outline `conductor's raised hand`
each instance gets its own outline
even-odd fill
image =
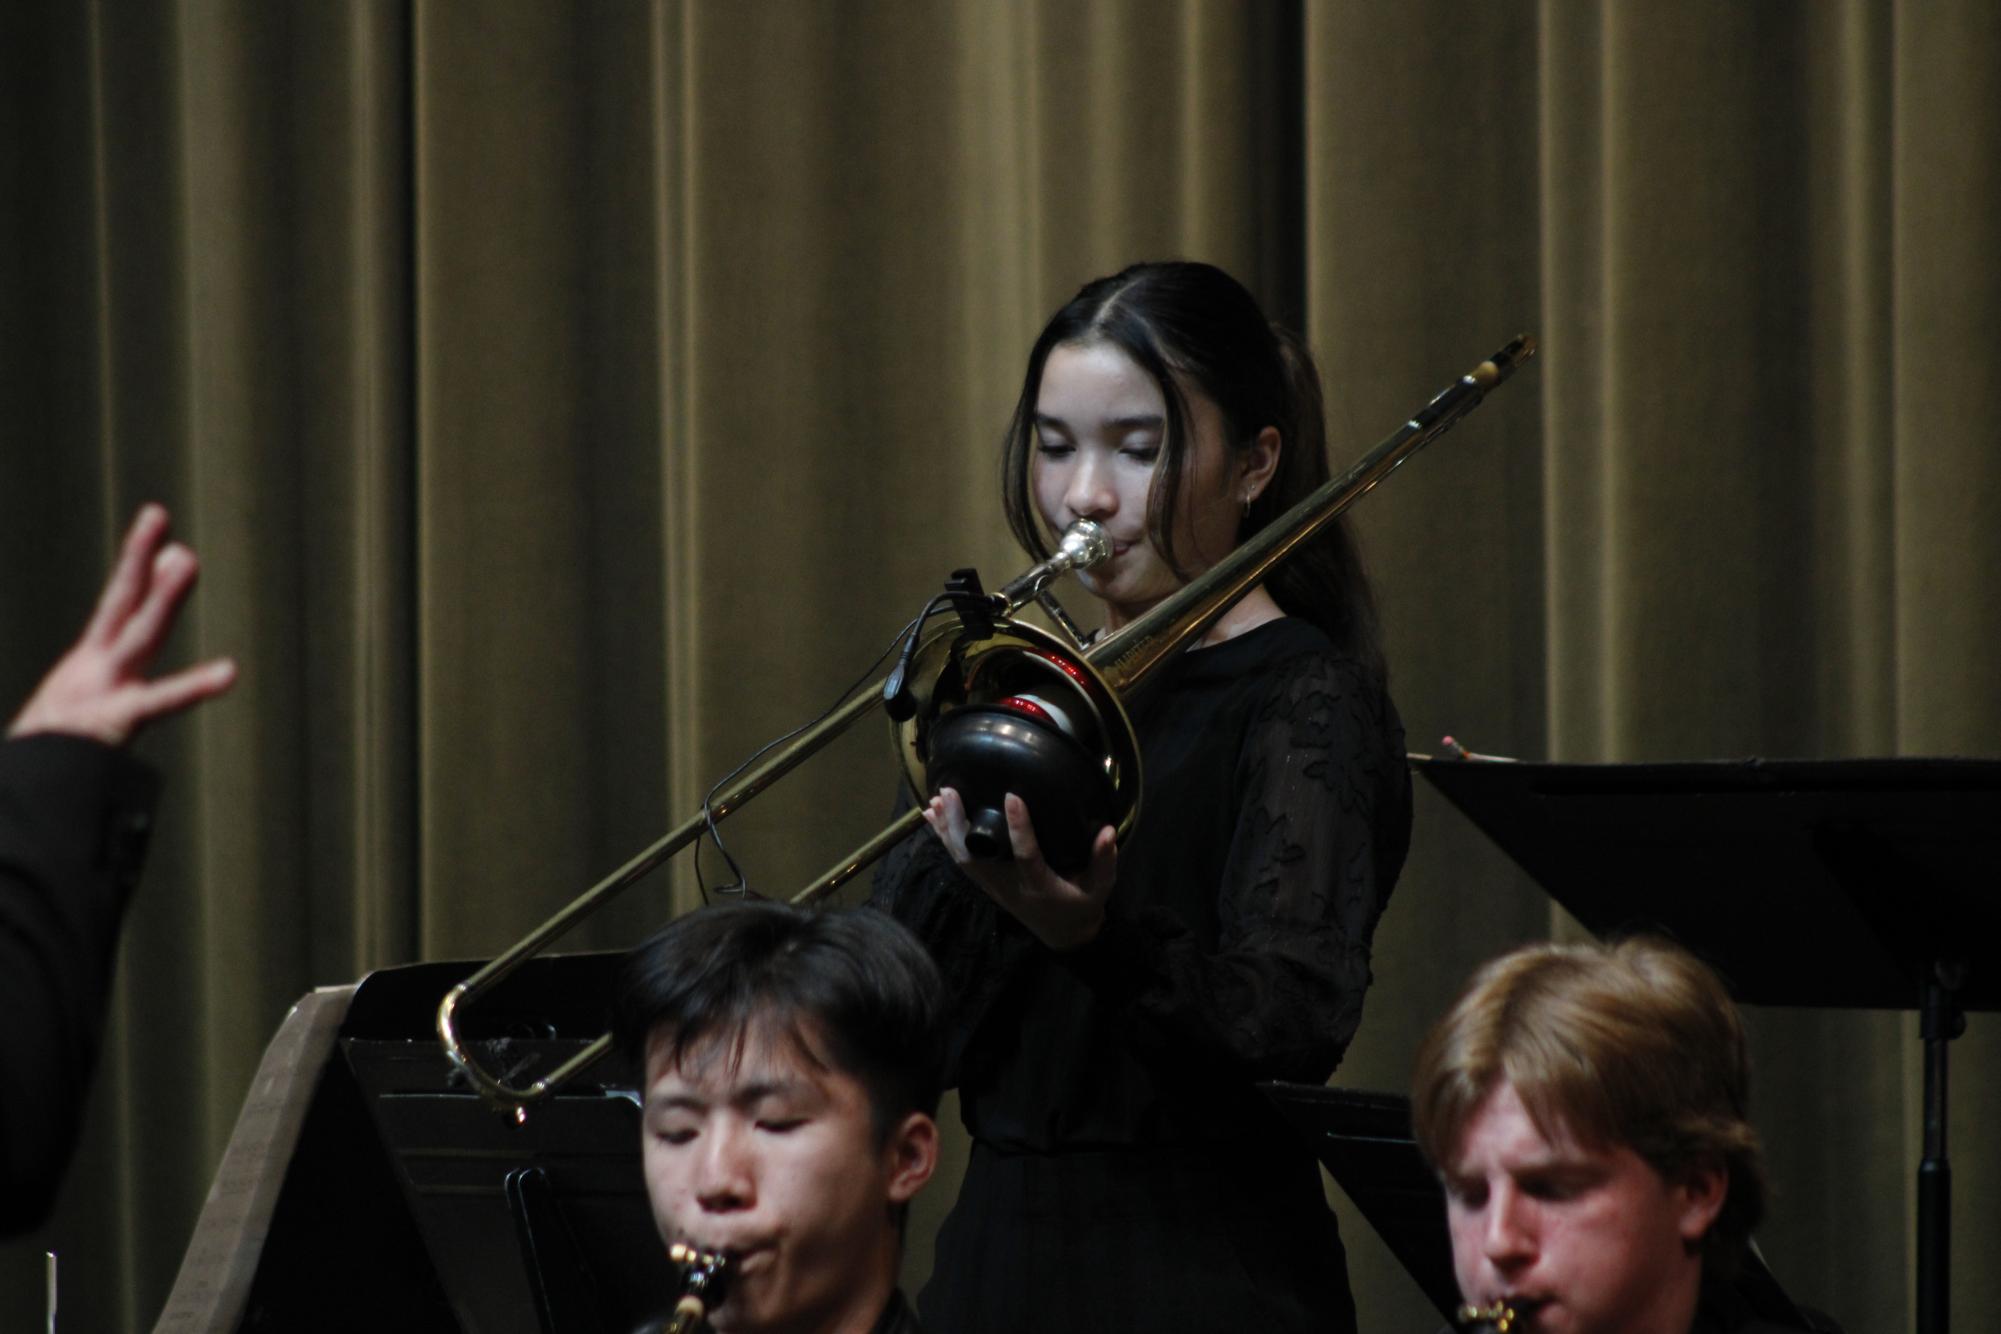
[[[38,733],[68,733],[120,747],[146,723],[222,693],[235,681],[237,665],[228,658],[211,660],[153,680],[147,674],[199,573],[196,557],[186,545],[166,540],[170,518],[161,506],[149,503],[140,509],[124,540],[118,562],[80,639],[52,668],[6,731],[9,738]]]
[[[924,812],[925,820],[967,876],[1049,948],[1060,951],[1078,948],[1093,941],[1104,923],[1106,905],[1115,883],[1117,856],[1115,831],[1108,825],[1099,831],[1088,863],[1076,880],[1056,873],[1043,858],[1026,804],[1012,793],[1004,797],[1003,808],[1014,859],[1007,861],[973,858],[966,849],[967,817],[959,792],[947,786],[933,797]]]

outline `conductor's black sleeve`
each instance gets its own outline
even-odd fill
[[[120,923],[143,861],[157,789],[157,775],[122,751],[83,738],[44,733],[0,743],[0,1236],[25,1231],[44,1221],[75,1145],[84,1099],[99,1043]]]

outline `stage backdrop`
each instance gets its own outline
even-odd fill
[[[169,782],[154,855],[132,916],[84,1143],[54,1223],[6,1249],[0,1310],[39,1310],[39,1249],[63,1251],[65,1328],[142,1327],[158,1312],[262,1046],[297,995],[389,963],[490,954],[693,808],[707,783],[847,685],[951,567],[1019,568],[997,516],[995,447],[1033,331],[1083,281],[1138,257],[1197,256],[1232,268],[1319,349],[1342,458],[1519,329],[1541,336],[1532,369],[1358,511],[1387,619],[1396,692],[1417,750],[1452,730],[1482,750],[1564,760],[2001,753],[2001,523],[1991,385],[2001,381],[2001,6],[1961,3],[997,3],[488,3],[33,0],[0,13],[0,695],[9,710],[80,625],[123,523],[142,498],[165,500],[206,570],[173,656],[233,652],[244,668],[234,695],[143,740]],[[1764,1248],[1785,1282],[1859,1331],[1910,1326],[1918,1048],[1911,1014],[1756,1013],[1757,1106],[1779,1190]],[[1378,940],[1375,990],[1341,1084],[1401,1089],[1415,1041],[1475,961],[1566,925],[1460,818],[1421,792],[1414,855]],[[872,735],[843,748],[732,829],[756,883],[779,891],[876,826],[892,795],[886,751]],[[2000,1303],[2001,1149],[2001,1021],[1979,1014],[1955,1052],[1956,1305],[1962,1324]],[[1342,1203],[1364,1327],[1431,1328],[1413,1288]],[[695,898],[683,867],[575,939],[619,945]],[[921,1277],[949,1183],[920,1212],[909,1265]]]

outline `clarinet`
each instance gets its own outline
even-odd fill
[[[680,1293],[672,1313],[661,1328],[662,1334],[693,1334],[705,1328],[708,1310],[725,1300],[729,1261],[725,1253],[704,1251],[689,1243],[675,1242],[669,1248],[669,1258],[681,1268]]]
[[[1509,1334],[1518,1324],[1518,1313],[1504,1301],[1497,1301],[1484,1308],[1469,1304],[1458,1307],[1453,1324],[1458,1334]]]

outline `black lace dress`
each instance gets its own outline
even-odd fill
[[[955,1334],[1028,1328],[1353,1330],[1354,1317],[1340,1241],[1311,1154],[1254,1089],[1256,1080],[1325,1081],[1360,1023],[1372,935],[1408,848],[1411,801],[1401,725],[1384,690],[1308,623],[1287,617],[1171,662],[1132,709],[1146,768],[1140,824],[1120,853],[1117,883],[1099,939],[1072,954],[1051,953],[959,873],[927,830],[898,846],[878,873],[871,901],[915,930],[941,963],[954,1003],[954,1078],[974,1146],[962,1192],[939,1236],[933,1280],[918,1297],[926,1326]]]

